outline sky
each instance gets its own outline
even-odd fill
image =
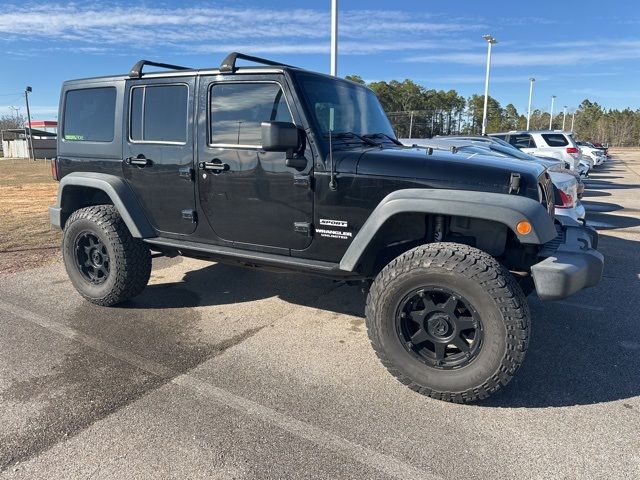
[[[556,94],[555,112],[567,105],[569,112],[586,97],[608,108],[640,108],[640,3],[634,0],[582,1],[486,1],[460,0],[453,2],[422,0],[339,0],[339,39],[338,76],[356,74],[368,81],[412,79],[427,88],[454,89],[466,97],[483,92],[487,45],[481,35],[492,34],[499,42],[493,47],[490,92],[503,106],[513,103],[521,113],[526,113],[530,77],[535,77],[533,108],[549,111],[551,96]],[[236,51],[265,57],[328,74],[330,65],[330,0],[136,1],[17,2],[4,0],[0,17],[0,115],[12,113],[8,106],[20,107],[20,113],[26,114],[23,94],[26,84],[34,88],[30,96],[32,119],[56,119],[61,82],[68,79],[126,73],[140,58],[195,67],[217,67],[228,52]]]

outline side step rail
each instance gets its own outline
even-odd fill
[[[289,270],[319,274],[325,274],[333,276],[340,275],[346,277],[358,277],[358,273],[341,270],[339,264],[323,261],[249,250],[182,240],[179,241],[163,237],[155,237],[143,239],[148,244],[162,248],[174,249],[180,252],[187,253],[191,252],[214,259],[225,259],[232,260],[237,263],[252,265],[261,265],[285,268]]]

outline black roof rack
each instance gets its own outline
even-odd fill
[[[237,70],[236,63],[237,59],[247,60],[248,61],[265,65],[273,66],[286,67],[292,67],[289,65],[274,61],[244,54],[237,52],[232,52],[223,60],[219,68],[220,72],[229,73],[233,73]]]
[[[179,66],[170,64],[160,63],[147,60],[140,60],[132,67],[129,73],[129,78],[141,78],[142,74],[143,67],[147,65],[175,70],[188,70],[188,67]]]

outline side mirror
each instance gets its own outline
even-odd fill
[[[261,125],[261,137],[262,149],[266,151],[281,152],[287,152],[292,154],[299,150],[301,133],[295,124],[287,122],[263,122]]]
[[[265,151],[282,152],[286,152],[286,166],[301,171],[305,169],[307,165],[307,160],[302,153],[304,149],[304,135],[299,128],[292,123],[286,122],[263,122],[261,125],[261,135],[262,149]]]

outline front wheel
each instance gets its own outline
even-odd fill
[[[151,270],[151,257],[149,249],[140,239],[133,238],[117,210],[111,205],[98,205],[80,209],[73,213],[65,224],[62,249],[65,266],[70,279],[77,290],[83,297],[93,303],[104,306],[111,306],[127,300],[140,293],[148,283]]]
[[[508,383],[522,363],[528,345],[530,315],[525,296],[511,273],[491,256],[475,248],[455,243],[435,243],[414,248],[395,259],[382,270],[372,284],[367,301],[366,314],[368,333],[373,347],[381,361],[398,380],[420,393],[437,399],[460,403],[471,402],[487,397]]]

